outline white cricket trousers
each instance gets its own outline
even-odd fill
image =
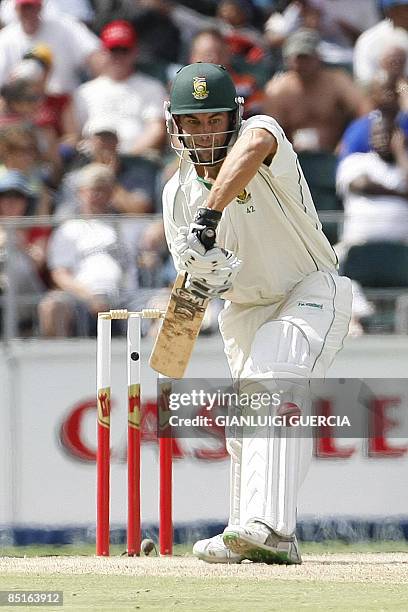
[[[220,329],[224,341],[225,351],[233,378],[244,382],[256,378],[282,379],[288,377],[294,382],[288,384],[297,405],[303,403],[307,410],[307,378],[324,377],[337,352],[341,349],[349,327],[352,300],[351,281],[332,272],[316,272],[307,276],[292,289],[282,301],[267,305],[227,304],[219,317]],[[231,457],[230,524],[244,524],[250,520],[258,519],[269,525],[278,533],[288,536],[292,535],[295,529],[298,491],[310,465],[312,453],[312,440],[289,434],[289,438],[281,439],[274,428],[270,427],[259,434],[240,437],[230,432],[227,447]]]

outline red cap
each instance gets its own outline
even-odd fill
[[[21,5],[25,5],[23,4],[30,5],[34,5],[41,6],[42,4],[42,0],[15,0],[15,4],[16,6]]]
[[[104,45],[108,50],[116,47],[122,47],[131,49],[135,46],[137,39],[135,30],[130,23],[124,20],[116,20],[106,25],[101,32],[100,37]]]

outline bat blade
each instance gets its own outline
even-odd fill
[[[197,337],[199,333],[209,299],[200,298],[191,293],[185,286],[187,278],[187,273],[181,271],[176,278],[163,321],[152,351],[149,363],[152,368],[163,375],[172,378],[182,378],[188,365]]]

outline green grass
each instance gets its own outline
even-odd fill
[[[68,576],[55,575],[24,577],[20,576],[0,577],[0,589],[59,590],[64,591],[64,608],[44,608],[48,610],[110,610],[163,610],[219,612],[253,611],[258,612],[277,610],[296,611],[302,610],[352,612],[360,610],[366,612],[385,610],[389,611],[406,610],[407,586],[403,585],[351,584],[277,580],[260,582],[244,579],[205,579],[193,578],[110,576]]]
[[[348,553],[374,553],[397,552],[408,552],[408,541],[371,541],[363,542],[349,543],[337,541],[328,541],[319,543],[315,542],[301,542],[301,552],[305,554]],[[46,545],[22,547],[23,546],[5,547],[0,547],[0,556],[25,557],[43,556],[78,555],[90,556],[95,554],[95,546],[92,544],[80,544],[76,545]],[[192,548],[192,544],[175,545],[173,554],[177,556],[184,555],[191,555]],[[112,556],[121,555],[125,550],[125,545],[112,545],[110,552]]]
[[[273,611],[298,612],[304,610],[312,612],[354,612],[407,611],[408,584],[382,584],[373,581],[369,583],[360,582],[312,581],[301,578],[288,580],[280,578],[266,579],[259,581],[246,575],[221,577],[216,574],[212,577],[134,576],[127,575],[61,574],[44,575],[39,572],[33,575],[14,574],[0,575],[0,590],[62,590],[64,594],[64,607],[44,608],[53,612],[78,611],[152,610],[186,612],[200,611],[207,612],[260,612]],[[321,543],[302,543],[302,552],[306,554],[408,552],[408,541],[366,542],[348,544],[336,541]],[[11,556],[94,555],[94,546],[90,545],[75,546],[41,546],[4,548],[0,549],[0,556]],[[175,546],[175,555],[191,555],[191,546]],[[125,546],[111,546],[111,555],[120,555]],[[38,611],[38,607],[8,608],[3,606],[0,610],[27,610]]]

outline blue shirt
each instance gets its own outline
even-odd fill
[[[345,131],[341,140],[338,158],[340,161],[352,153],[361,152],[363,153],[371,151],[370,138],[372,122],[380,116],[380,111],[375,110],[366,115],[361,117],[351,122]],[[396,125],[404,131],[406,137],[408,137],[408,113],[404,112],[400,112],[396,118]]]

